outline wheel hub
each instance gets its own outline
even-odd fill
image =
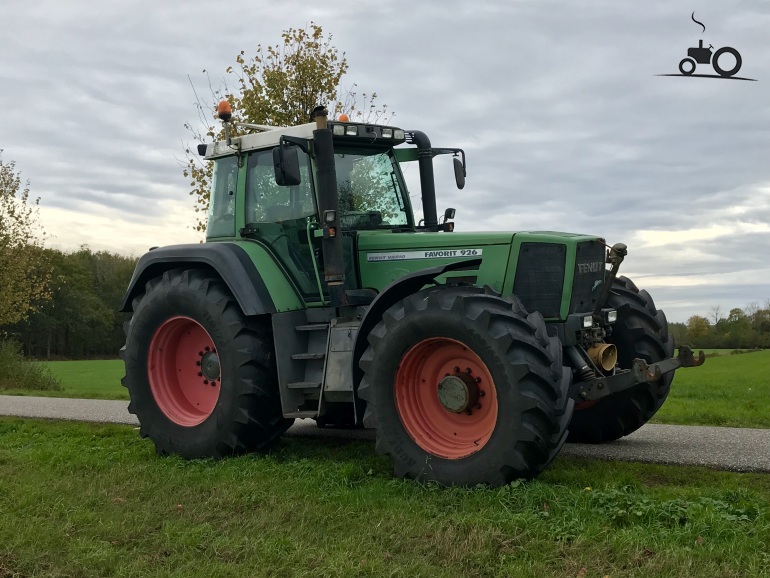
[[[215,381],[220,379],[220,362],[217,353],[214,351],[208,351],[202,356],[201,363],[201,371],[206,379],[210,381]]]
[[[448,411],[459,414],[472,408],[477,404],[479,396],[479,390],[476,381],[471,375],[469,371],[462,373],[456,367],[455,374],[447,374],[438,384],[438,395],[441,405]]]

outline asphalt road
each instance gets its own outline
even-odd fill
[[[718,469],[743,472],[770,472],[770,430],[740,428],[700,427],[649,424],[619,441],[601,445],[567,444],[562,451],[563,455],[586,457],[609,460],[712,467]],[[128,402],[17,396],[0,396],[0,415],[39,418],[138,425],[136,418],[127,411]],[[374,439],[374,432],[370,430],[342,430],[317,428],[313,420],[298,420],[286,435],[320,437]]]

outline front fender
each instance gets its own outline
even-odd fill
[[[471,259],[416,271],[406,275],[394,281],[385,287],[372,302],[362,320],[357,334],[354,349],[354,380],[356,387],[363,375],[358,367],[358,361],[365,351],[368,344],[368,334],[377,324],[386,310],[402,299],[418,291],[441,275],[450,271],[478,269],[483,259]]]

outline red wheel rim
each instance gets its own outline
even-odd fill
[[[461,342],[447,338],[430,338],[422,341],[410,348],[403,357],[397,371],[394,388],[396,407],[402,422],[409,435],[420,448],[436,456],[448,459],[459,459],[464,458],[482,449],[489,440],[497,424],[498,406],[496,390],[492,377],[485,363],[477,355]],[[453,388],[452,396],[447,397],[447,388]]]
[[[190,427],[200,424],[211,415],[219,397],[221,386],[221,377],[218,355],[212,339],[203,327],[191,318],[178,316],[166,320],[156,331],[150,343],[148,354],[148,376],[151,390],[158,407],[172,421],[182,426]]]

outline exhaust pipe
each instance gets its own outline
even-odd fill
[[[426,134],[420,131],[407,131],[412,135],[407,141],[417,146],[418,164],[422,194],[423,211],[425,223],[425,227],[429,230],[437,230],[438,224],[434,175],[433,166],[433,153],[431,143]]]
[[[617,349],[614,344],[598,343],[587,349],[587,353],[596,365],[607,372],[611,371],[615,366],[617,362]]]
[[[343,242],[339,216],[338,195],[332,132],[327,125],[327,110],[321,106],[314,109],[312,117],[317,127],[313,134],[319,207],[324,223],[324,236],[321,243],[324,262],[325,280],[328,286],[331,306],[338,307],[349,305],[345,289],[345,272],[343,256]]]

